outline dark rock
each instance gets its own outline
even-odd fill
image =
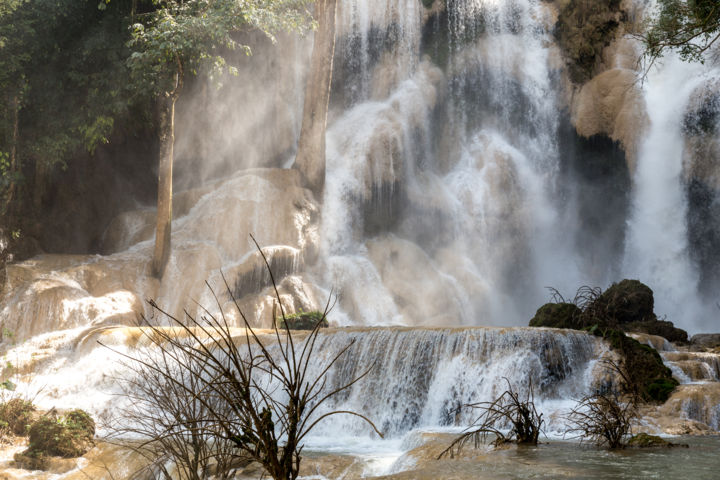
[[[626,279],[612,285],[595,300],[591,306],[592,315],[604,319],[609,325],[620,325],[635,322],[642,322],[655,321],[653,292],[648,286],[637,280],[630,280]]]
[[[626,13],[621,9],[621,0],[610,0],[603,2],[588,2],[570,1],[560,10],[554,33],[560,47],[567,61],[568,72],[572,81],[576,83],[583,83],[591,78],[602,55],[603,50],[615,37],[618,26],[624,21]]]
[[[622,329],[627,332],[634,332],[643,333],[660,336],[671,342],[682,343],[687,343],[688,339],[688,335],[686,331],[679,328],[675,327],[673,323],[668,321],[652,320],[651,321],[641,322],[634,322],[622,325]]]
[[[535,316],[531,319],[529,325],[533,327],[570,328],[581,328],[579,322],[580,316],[582,312],[579,307],[571,303],[547,303],[539,308],[536,312]]]

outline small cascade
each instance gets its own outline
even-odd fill
[[[644,334],[631,334],[635,339],[656,349],[662,358],[666,366],[672,370],[673,376],[680,384],[671,395],[667,402],[659,408],[659,413],[677,423],[681,418],[691,422],[690,426],[671,427],[664,429],[671,433],[680,434],[701,431],[720,429],[720,352],[689,351],[687,347],[675,347],[662,337]]]
[[[352,328],[323,331],[318,338],[308,378],[318,375],[330,360],[349,344],[349,349],[329,372],[327,390],[331,391],[367,372],[366,376],[322,407],[323,411],[340,409],[356,411],[368,416],[389,437],[399,437],[416,428],[428,429],[467,425],[475,419],[470,412],[454,412],[463,404],[493,400],[510,386],[525,397],[532,385],[537,405],[547,422],[549,433],[561,429],[555,414],[573,405],[573,401],[591,391],[600,380],[594,367],[607,348],[597,337],[580,332],[547,329],[509,328],[412,329],[398,327],[377,329]],[[98,416],[123,405],[119,398],[112,397],[120,391],[117,379],[128,373],[122,354],[134,355],[134,349],[147,343],[139,328],[102,328],[71,330],[40,336],[7,352],[19,369],[15,379],[28,394],[36,393],[33,389],[42,389],[35,402],[44,408],[83,408]],[[337,436],[340,431],[349,436],[368,436],[370,432],[364,423],[348,416],[335,416],[324,422],[312,436]],[[44,355],[35,355],[39,346]]]
[[[548,432],[559,429],[558,419],[552,415],[572,405],[572,401],[588,393],[595,384],[594,369],[597,359],[606,348],[597,338],[580,332],[520,328],[506,329],[484,328],[442,329],[420,329],[392,328],[367,330],[349,329],[321,335],[318,341],[318,358],[330,358],[351,342],[351,347],[331,371],[329,388],[337,388],[367,371],[367,375],[350,389],[337,396],[323,408],[359,411],[368,416],[389,437],[401,436],[414,428],[432,428],[468,425],[474,420],[472,412],[457,410],[462,404],[491,401],[511,386],[525,398],[531,385],[539,408],[549,423]],[[370,433],[366,426],[352,417],[336,416],[324,423],[314,436],[335,435],[340,431],[356,435]]]

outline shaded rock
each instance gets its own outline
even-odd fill
[[[610,325],[620,325],[635,322],[655,321],[656,317],[654,313],[654,298],[652,290],[640,281],[625,279],[618,283],[613,284],[594,301],[590,308],[592,315],[603,319]]]
[[[690,343],[691,347],[702,349],[711,349],[715,348],[720,347],[720,333],[710,334],[699,334],[693,335],[690,339]]]
[[[573,82],[582,83],[591,77],[597,65],[602,59],[603,50],[615,37],[618,28],[624,19],[625,13],[621,8],[621,0],[610,0],[605,2],[580,2],[574,1],[558,2],[560,7],[558,18],[555,28],[555,35],[567,61],[567,66],[570,78]]]
[[[535,316],[530,320],[529,326],[536,327],[567,328],[581,328],[580,321],[580,317],[582,313],[581,309],[574,304],[570,303],[547,303],[539,308],[536,312]]]
[[[688,340],[688,335],[685,330],[675,327],[672,322],[667,321],[653,320],[642,322],[632,322],[622,326],[623,330],[627,332],[639,332],[662,337],[671,342],[682,343],[686,343]]]

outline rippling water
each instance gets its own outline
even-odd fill
[[[384,461],[387,466],[387,452],[378,451],[378,459],[366,454],[360,455],[361,462],[365,464],[363,468],[357,468],[358,478],[416,479],[420,480],[429,479],[579,479],[712,479],[719,478],[720,460],[720,436],[698,437],[680,437],[669,439],[675,443],[689,444],[689,448],[631,449],[612,451],[576,442],[555,440],[532,447],[513,446],[507,449],[491,450],[487,448],[465,450],[462,458],[436,460],[437,455],[452,437],[443,435],[399,457],[383,474],[377,471]],[[305,479],[340,478],[356,478],[352,469],[345,469],[344,476],[307,475]],[[326,467],[332,462],[318,460],[317,453],[306,462],[322,464]]]

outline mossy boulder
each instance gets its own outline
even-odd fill
[[[656,317],[654,313],[654,297],[653,292],[648,286],[637,280],[626,279],[612,285],[599,296],[592,304],[589,309],[596,318],[603,319],[607,325],[621,325],[636,322],[656,321]]]
[[[33,421],[36,408],[31,402],[20,398],[16,398],[4,403],[0,404],[0,428],[5,428],[14,435],[19,436],[23,436],[28,434],[28,428]]]
[[[533,327],[570,328],[582,328],[578,322],[582,313],[581,309],[574,304],[570,303],[546,303],[537,310],[535,315],[530,321],[529,325]]]
[[[291,330],[313,330],[318,323],[320,323],[320,328],[327,328],[329,324],[323,312],[317,311],[305,312],[300,312],[285,316],[285,318],[279,317],[275,320],[279,329],[285,329],[287,323],[287,327]]]
[[[46,415],[35,421],[29,428],[29,448],[22,454],[28,457],[35,458],[46,456],[56,456],[70,458],[82,456],[93,446],[93,440],[95,432],[95,422],[84,410],[74,410],[63,416]]]

